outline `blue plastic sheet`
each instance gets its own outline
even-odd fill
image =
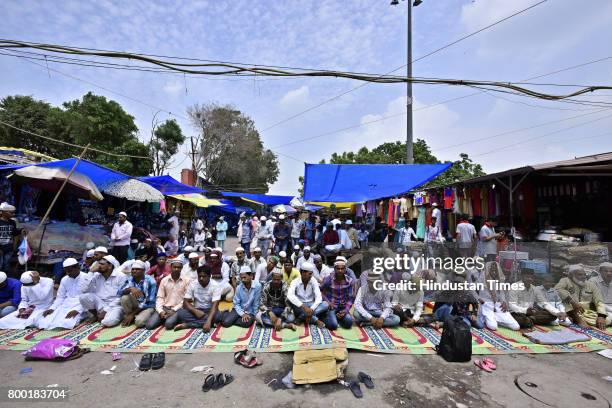
[[[165,195],[185,194],[202,193],[206,192],[206,190],[184,184],[167,175],[161,176],[155,176],[139,177],[139,180],[150,185]]]
[[[304,201],[327,202],[364,202],[370,200],[399,195],[412,190],[430,181],[452,166],[452,162],[442,164],[416,164],[412,165],[374,164],[349,164],[345,165],[327,164],[306,164],[304,182]]]
[[[221,192],[221,195],[228,197],[238,197],[243,198],[260,203],[267,205],[274,205],[283,204],[288,205],[294,196],[269,195],[263,194],[257,194],[237,192]]]

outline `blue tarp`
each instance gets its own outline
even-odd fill
[[[223,212],[233,214],[239,214],[244,211],[246,214],[253,214],[256,212],[252,208],[240,206],[235,206],[231,200],[223,199],[218,200],[225,205],[224,206],[210,207],[209,210],[213,209],[218,212]]]
[[[139,180],[145,182],[159,191],[165,195],[203,193],[207,191],[205,190],[184,184],[167,175],[160,176],[140,177],[139,176]]]
[[[283,204],[288,205],[293,198],[293,196],[270,195],[262,194],[257,194],[237,192],[221,192],[221,195],[228,197],[239,197],[265,204],[266,205],[274,205]]]
[[[450,167],[453,163],[443,164],[416,164],[412,165],[376,164],[348,164],[344,165],[328,164],[306,164],[304,182],[304,201],[327,202],[364,202],[370,200],[394,196],[405,193],[433,179]]]

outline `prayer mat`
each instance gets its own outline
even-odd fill
[[[332,332],[312,325],[308,327],[298,326],[297,332],[286,329],[279,331],[254,325],[246,329],[235,326],[228,328],[217,327],[206,334],[200,329],[169,331],[161,327],[155,330],[137,329],[133,326],[125,328],[119,327],[105,328],[97,324],[81,325],[72,330],[61,330],[45,331],[37,329],[9,330],[0,330],[0,350],[27,350],[43,338],[56,337],[79,341],[80,346],[96,351],[189,353],[200,352],[232,352],[248,348],[258,352],[287,352],[300,350],[342,347],[371,352],[406,354],[435,354],[434,347],[439,342],[441,331],[427,327],[382,329],[376,330],[371,327],[354,327],[348,330],[340,329]],[[520,332],[502,328],[495,331],[472,329],[473,343],[473,354],[551,353],[570,352],[589,352],[612,348],[612,327],[603,332],[591,327],[583,330],[574,325],[570,329],[591,336],[590,341],[559,345],[534,344]],[[546,332],[564,329],[559,326],[536,327],[537,331]]]

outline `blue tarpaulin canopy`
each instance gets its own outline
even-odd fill
[[[221,192],[221,195],[228,197],[239,197],[248,200],[267,205],[273,205],[284,204],[288,205],[293,198],[293,196],[270,195],[262,194],[257,194],[237,192]]]
[[[236,206],[229,200],[225,199],[221,199],[220,202],[225,206],[214,207],[214,211],[215,210],[219,212],[223,212],[233,214],[239,214],[244,211],[246,214],[254,214],[255,212],[254,210],[248,207]]]
[[[165,195],[188,194],[202,193],[207,191],[202,189],[184,184],[176,180],[168,175],[163,175],[161,176],[139,177],[139,181],[140,180],[148,184],[156,189]]]
[[[331,202],[364,202],[370,200],[394,196],[405,193],[431,180],[449,168],[453,163],[445,163],[443,164],[415,164],[411,165],[391,164],[306,164],[304,182],[304,201]]]

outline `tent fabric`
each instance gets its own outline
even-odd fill
[[[17,169],[9,176],[12,181],[27,183],[29,186],[48,191],[55,192],[59,190],[70,173],[70,169],[64,168],[44,168],[32,165]],[[98,201],[104,198],[97,187],[89,177],[75,170],[70,176],[64,188],[64,191],[85,199]]]
[[[414,164],[410,165],[392,164],[306,164],[304,182],[304,201],[337,202],[360,202],[403,194],[431,180],[452,166],[452,162],[441,164]]]
[[[210,199],[200,194],[178,194],[174,195],[169,196],[171,197],[180,200],[189,202],[200,208],[207,208],[211,206],[221,206],[225,205],[218,200],[214,199]]]
[[[150,185],[165,195],[186,194],[197,194],[206,192],[206,190],[184,184],[167,175],[160,176],[139,177],[140,180]]]
[[[228,192],[222,191],[221,194],[225,197],[238,197],[243,198],[247,200],[261,204],[268,205],[273,205],[284,204],[288,205],[294,196],[269,195],[263,194],[257,194],[237,192]]]
[[[131,201],[146,202],[158,202],[164,199],[164,196],[157,190],[151,186],[137,179],[129,178],[129,179],[117,181],[104,187],[103,192],[111,196],[123,198]]]
[[[239,206],[235,206],[233,202],[226,199],[222,199],[218,201],[220,201],[223,206],[215,207],[214,210],[227,213],[236,215],[242,213],[240,212],[244,212],[247,214],[254,214],[255,212],[254,210],[248,207]]]
[[[321,208],[331,208],[332,205],[334,205],[336,209],[342,209],[349,208],[358,203],[350,202],[309,202],[306,204],[313,206]]]

